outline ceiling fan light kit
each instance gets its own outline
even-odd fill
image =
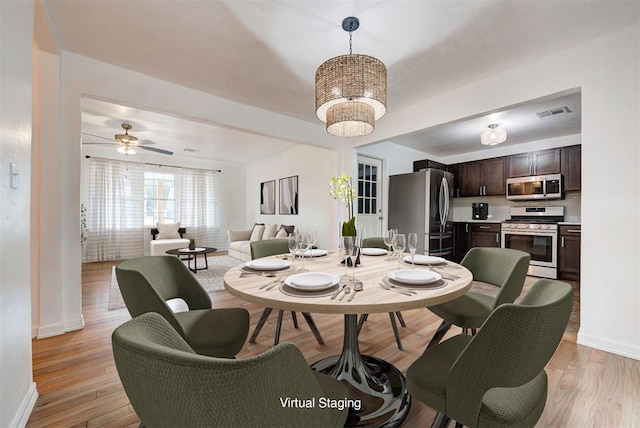
[[[385,65],[379,60],[371,56],[352,53],[352,32],[359,28],[359,18],[347,17],[342,21],[342,28],[349,33],[349,54],[337,56],[326,61],[317,69],[315,79],[315,102],[317,118],[326,123],[326,131],[332,135],[340,137],[357,137],[369,134],[375,129],[375,121],[379,119],[386,113],[387,71]]]
[[[499,128],[499,124],[492,124],[488,125],[488,129],[484,130],[481,135],[481,143],[485,145],[496,145],[502,143],[506,141],[507,135],[505,128]]]
[[[123,145],[117,149],[117,152],[127,155],[133,155],[137,153],[135,149],[132,147],[127,145]]]

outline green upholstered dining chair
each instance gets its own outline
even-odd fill
[[[250,242],[251,259],[255,259],[276,255],[289,253],[288,239],[268,239],[266,240],[254,241]],[[266,306],[249,340],[250,343],[254,343],[273,309]],[[319,344],[324,344],[323,339],[310,313],[301,312]],[[279,343],[280,336],[284,311],[279,309],[274,340],[274,346]],[[299,328],[295,311],[290,311],[295,328]]]
[[[407,370],[407,387],[412,397],[435,409],[438,413],[432,426],[446,426],[451,418],[456,421],[456,426],[483,427],[534,427],[545,407],[547,392],[547,377],[544,370],[562,338],[572,310],[573,290],[569,284],[555,280],[541,279],[532,285],[530,290],[518,304],[508,303],[500,305],[491,313],[475,336],[460,334],[426,350]]]
[[[222,308],[212,309],[212,303],[209,295],[179,258],[172,256],[148,256],[125,261],[116,266],[116,275],[119,287],[128,311],[133,318],[148,312],[155,312],[163,316],[189,345],[199,354],[232,359],[242,348],[248,335],[249,323],[249,313],[243,308]],[[181,312],[174,312],[165,301],[180,297],[187,305],[189,310]]]
[[[406,327],[406,324],[400,311],[388,312],[394,333],[397,345],[400,350],[403,350],[402,342],[396,320],[397,318],[402,327]],[[367,238],[363,238],[361,242],[361,248],[374,248],[389,249],[384,243],[384,239],[381,237],[371,237]],[[358,322],[358,334],[362,328],[364,323],[367,319],[369,314],[362,314]]]
[[[504,303],[512,303],[521,293],[526,277],[530,259],[530,254],[518,250],[503,248],[475,247],[468,251],[460,264],[470,270],[473,275],[473,280],[485,283],[495,287],[497,294],[493,296],[486,294],[470,291],[451,301],[438,305],[427,307],[434,313],[443,319],[443,320],[427,347],[433,346],[441,340],[452,325],[460,326],[465,334],[470,329],[472,336],[495,308]]]
[[[322,408],[320,400],[344,400],[348,393],[346,386],[336,379],[312,371],[299,350],[291,343],[285,342],[259,355],[244,359],[227,359],[198,355],[164,318],[155,313],[147,313],[131,320],[116,328],[112,335],[113,354],[120,379],[131,404],[144,426],[151,427],[343,427],[348,413],[348,409]],[[315,408],[297,407],[287,400],[315,400]]]

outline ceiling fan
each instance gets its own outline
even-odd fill
[[[82,144],[107,144],[119,146],[117,150],[120,153],[127,155],[131,155],[136,154],[136,149],[142,149],[168,155],[172,155],[175,154],[171,151],[149,146],[155,144],[155,142],[148,140],[140,140],[136,137],[127,133],[132,129],[132,125],[126,123],[122,123],[121,126],[125,132],[122,134],[115,134],[114,139],[110,138],[88,133],[81,133],[84,135],[111,141],[107,143],[97,142],[86,142],[83,140]]]

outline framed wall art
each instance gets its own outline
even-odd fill
[[[276,205],[275,198],[275,180],[260,183],[260,214],[275,214]]]
[[[298,175],[279,179],[279,214],[284,215],[298,215]]]

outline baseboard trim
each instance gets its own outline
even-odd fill
[[[38,332],[36,338],[39,339],[60,335],[72,331],[82,329],[84,328],[84,320],[82,314],[78,319],[63,323],[57,323],[39,327]]]
[[[604,351],[630,358],[637,360],[640,360],[640,345],[633,345],[631,344],[597,336],[581,333],[579,332],[577,336],[577,343]]]
[[[55,324],[45,325],[46,326],[41,325],[38,330],[37,339],[40,339],[60,335],[65,333],[66,331],[62,323],[53,323]]]
[[[37,399],[39,395],[37,391],[36,384],[33,382],[31,382],[30,386],[21,403],[20,407],[18,408],[13,421],[9,426],[20,427],[25,427],[28,421],[35,406]]]

